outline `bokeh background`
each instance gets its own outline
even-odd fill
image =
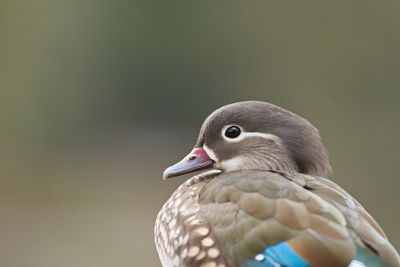
[[[188,177],[161,181],[162,169],[182,158],[192,147],[203,119],[213,110],[225,104],[241,100],[264,100],[284,107],[305,117],[319,128],[330,155],[335,172],[331,178],[349,191],[377,218],[396,247],[400,249],[400,176],[399,172],[400,146],[400,104],[400,1],[172,1],[36,0],[0,0],[0,7],[0,238],[0,266],[23,267],[160,266],[153,242],[153,225],[158,210],[174,189]]]

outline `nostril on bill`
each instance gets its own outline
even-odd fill
[[[195,157],[197,156],[193,155],[189,157],[189,160],[193,160],[197,158]]]

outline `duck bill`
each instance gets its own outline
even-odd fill
[[[178,176],[196,171],[206,169],[212,168],[214,166],[214,162],[208,155],[205,150],[201,147],[196,147],[183,159],[179,162],[169,167],[164,171],[163,176],[163,180],[173,177]]]

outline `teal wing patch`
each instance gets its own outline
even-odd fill
[[[287,242],[281,242],[276,245],[268,247],[261,253],[257,255],[251,260],[247,262],[240,267],[310,267],[310,265],[301,257],[289,246]]]

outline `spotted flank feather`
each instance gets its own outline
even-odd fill
[[[218,240],[211,228],[211,224],[202,213],[200,205],[193,201],[199,193],[203,185],[209,182],[214,173],[213,172],[209,175],[201,175],[195,177],[181,185],[178,189],[164,205],[159,214],[156,222],[155,231],[155,240],[161,261],[163,266],[191,266],[214,267],[224,267],[235,266],[229,259],[221,248]]]

